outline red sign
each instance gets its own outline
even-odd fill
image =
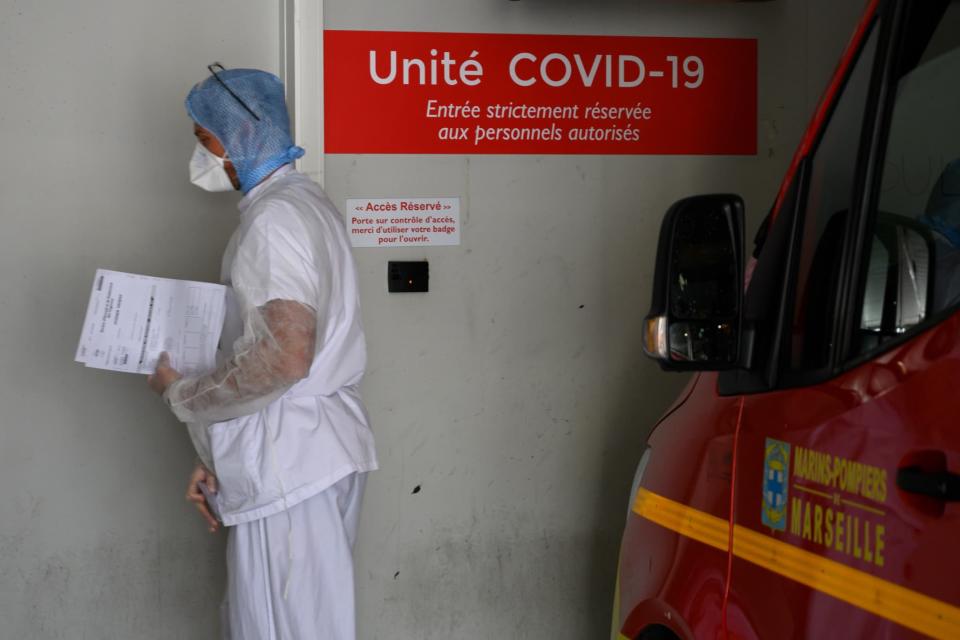
[[[757,142],[757,43],[750,39],[472,34],[327,30],[324,35],[325,83],[325,137],[327,153],[514,154],[755,154]]]

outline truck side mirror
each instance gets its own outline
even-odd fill
[[[737,368],[740,360],[741,313],[744,286],[743,247],[744,206],[741,197],[734,195],[704,195],[687,198],[676,203],[668,210],[662,224],[658,249],[651,309],[645,320],[644,351],[666,370],[719,370]]]

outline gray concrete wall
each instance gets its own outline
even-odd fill
[[[88,370],[72,361],[94,270],[100,267],[174,277],[216,280],[221,252],[235,220],[234,196],[204,193],[188,183],[187,164],[195,141],[182,101],[192,84],[206,76],[208,63],[278,68],[278,10],[275,2],[226,0],[183,1],[109,0],[32,2],[4,0],[0,5],[0,283],[0,537],[0,638],[7,640],[126,640],[212,637],[216,628],[223,573],[222,541],[208,536],[182,495],[194,454],[182,428],[147,388],[143,377]]]
[[[784,0],[755,4],[542,0],[403,0],[327,0],[324,11],[329,28],[758,37],[760,42],[759,155],[752,158],[327,156],[326,187],[338,205],[351,196],[461,195],[464,203],[463,245],[452,249],[357,251],[371,356],[366,392],[384,467],[369,482],[357,554],[360,638],[600,638],[607,632],[618,540],[631,476],[646,432],[685,379],[662,374],[640,356],[640,323],[648,302],[654,243],[660,217],[671,201],[693,192],[734,191],[744,194],[753,223],[765,212],[827,74],[859,10],[860,1]],[[181,99],[209,62],[278,69],[278,3],[248,0],[35,2],[0,2],[0,221],[0,408],[0,639],[208,638],[215,635],[222,576],[222,542],[208,536],[181,496],[192,456],[186,435],[136,376],[89,371],[72,362],[90,280],[96,267],[196,279],[216,279],[221,250],[235,220],[232,196],[203,193],[186,182],[186,165],[193,143]],[[425,296],[388,296],[384,284],[387,259],[430,259],[432,292]]]

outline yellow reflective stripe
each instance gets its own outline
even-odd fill
[[[724,520],[653,493],[641,487],[638,489],[633,509],[638,515],[679,533],[685,536],[699,541],[726,552],[728,545],[728,523]]]
[[[734,531],[734,555],[776,573],[864,610],[935,638],[960,638],[960,608],[933,598],[742,526],[736,525]],[[727,547],[728,529],[727,521],[653,493],[640,487],[632,509],[637,515],[686,536],[725,551]]]

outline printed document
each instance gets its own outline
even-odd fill
[[[100,269],[96,272],[81,336],[75,359],[89,367],[124,372],[147,374],[153,373],[160,354],[165,351],[169,353],[172,367],[186,375],[204,373],[215,368],[217,347],[224,320],[227,287],[217,284],[152,277]]]

